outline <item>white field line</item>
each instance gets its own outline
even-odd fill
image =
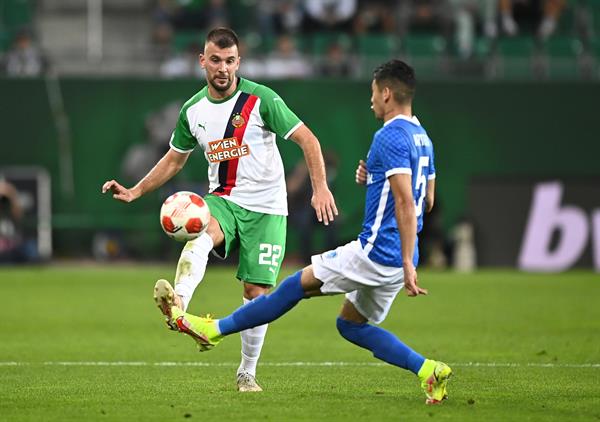
[[[134,361],[60,361],[34,362],[0,361],[0,367],[21,366],[109,366],[125,367],[129,366],[152,367],[235,367],[240,363],[228,362],[219,363],[197,362],[156,362]],[[511,368],[533,367],[542,368],[596,368],[600,369],[600,363],[521,363],[499,362],[451,362],[448,364],[454,367]],[[261,362],[259,366],[268,367],[370,367],[389,366],[388,364],[377,362],[348,362],[332,361],[330,362]]]

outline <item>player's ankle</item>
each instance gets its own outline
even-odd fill
[[[180,295],[176,294],[174,296],[174,305],[178,308],[182,310],[184,310],[184,303],[183,299]]]

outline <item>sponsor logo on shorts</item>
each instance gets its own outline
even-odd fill
[[[234,159],[250,154],[249,146],[246,144],[239,145],[236,137],[232,137],[214,141],[208,143],[207,159],[212,163],[217,163]]]
[[[324,254],[323,253],[324,258],[331,259],[335,258],[337,255],[337,251],[330,251]]]

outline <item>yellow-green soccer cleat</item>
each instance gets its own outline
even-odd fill
[[[156,282],[154,289],[154,299],[160,311],[165,317],[166,323],[170,330],[179,331],[177,325],[172,317],[171,308],[176,305],[176,294],[168,281],[163,279],[161,279]]]
[[[449,366],[442,362],[426,359],[423,365],[419,371],[418,376],[421,381],[421,385],[427,397],[426,404],[437,404],[448,398],[446,387],[449,379],[452,375],[452,370]]]
[[[207,317],[199,317],[184,312],[175,306],[171,307],[171,313],[179,331],[192,337],[196,342],[200,352],[211,350],[214,347],[225,337],[218,333],[217,321],[213,320],[208,314]]]

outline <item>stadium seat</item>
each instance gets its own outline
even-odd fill
[[[260,43],[254,48],[256,54],[262,55],[266,55],[272,52],[277,48],[277,44],[278,40],[277,36],[268,36],[260,39]],[[310,52],[308,47],[311,43],[309,38],[304,35],[294,35],[290,37],[292,38],[295,46],[299,51],[303,53]]]
[[[358,45],[358,50],[361,55],[367,57],[389,57],[394,55],[398,49],[397,37],[385,34],[366,34],[358,37],[357,41]]]
[[[488,58],[492,51],[492,46],[493,48],[492,42],[489,38],[481,37],[476,39],[474,49],[474,57],[483,59]]]
[[[443,72],[443,63],[447,48],[446,40],[442,37],[437,35],[416,34],[418,35],[408,35],[402,40],[403,51],[406,56],[408,61],[412,64],[418,74],[427,78],[434,78],[442,76]]]
[[[592,73],[591,78],[600,80],[600,37],[597,37],[590,42],[590,47],[589,51],[590,55],[592,69]]]
[[[11,37],[9,31],[4,30],[0,29],[0,53],[6,51],[10,46]]]
[[[32,2],[28,0],[0,0],[0,52],[6,51],[10,46],[17,31],[22,28],[27,27],[31,22],[32,17],[31,4]]]
[[[229,22],[230,20],[230,26],[235,29],[238,34],[239,35],[245,38],[249,32],[255,31],[257,28],[253,28],[257,11],[254,2],[250,1],[238,1],[234,2],[228,2],[233,4],[227,7]]]
[[[335,43],[340,44],[347,51],[352,43],[352,41],[349,35],[342,33],[322,32],[318,32],[313,34],[310,40],[310,52],[315,56],[322,56],[326,54],[327,50],[331,45]]]
[[[592,15],[592,19],[593,25],[594,26],[593,31],[596,35],[597,36],[599,36],[600,32],[600,0],[590,0],[589,2],[591,6],[590,11]]]
[[[579,40],[569,37],[552,37],[544,44],[544,50],[546,57],[546,61],[548,76],[552,79],[575,79],[579,77],[578,59],[583,52],[583,44]]]
[[[397,55],[399,45],[397,37],[385,34],[365,34],[360,36],[356,39],[357,49],[360,56],[361,72],[364,76],[371,75],[373,69],[385,61]]]
[[[533,37],[510,37],[508,38],[502,38],[497,41],[495,52],[497,57],[497,76],[506,79],[532,79],[534,75],[535,45]]]
[[[2,0],[0,3],[0,27],[3,26],[10,28],[16,28],[28,25],[31,21],[32,17],[32,5],[33,1],[29,0]]]
[[[205,34],[204,32],[196,31],[176,31],[173,37],[172,45],[174,51],[179,52],[183,52],[189,47],[194,44],[198,44],[203,45]]]

